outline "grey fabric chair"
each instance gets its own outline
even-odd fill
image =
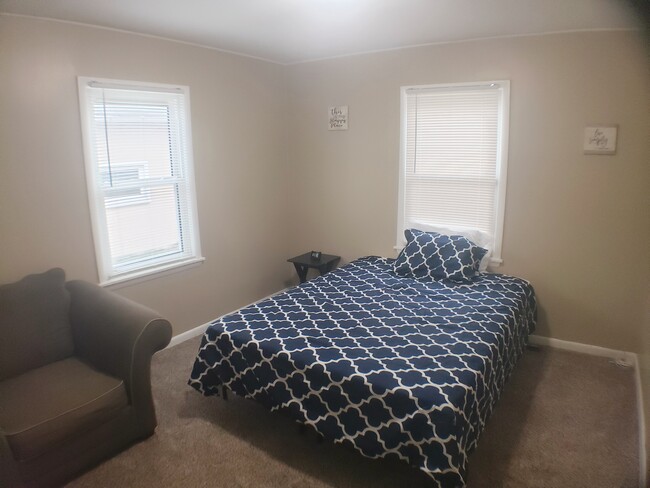
[[[155,312],[93,284],[81,281],[65,282],[64,271],[57,268],[41,274],[30,275],[15,283],[0,286],[0,486],[51,486],[61,484],[83,470],[114,454],[135,441],[152,435],[157,425],[150,383],[150,363],[152,355],[171,341],[171,324]]]

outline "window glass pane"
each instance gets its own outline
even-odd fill
[[[115,268],[130,268],[137,267],[141,264],[146,265],[148,261],[163,257],[170,257],[183,251],[183,243],[178,222],[178,210],[176,185],[168,185],[149,189],[149,202],[144,205],[131,205],[107,209],[106,214],[110,251]]]

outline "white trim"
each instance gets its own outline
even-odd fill
[[[604,357],[610,358],[616,360],[618,359],[626,361],[634,365],[636,364],[636,354],[630,352],[612,349],[586,344],[547,337],[535,335],[529,335],[529,343],[534,345],[547,346],[557,349],[564,350]]]
[[[186,87],[181,85],[180,87],[184,94],[186,103],[185,110],[185,123],[186,137],[182,138],[183,148],[186,154],[186,158],[188,162],[185,166],[187,186],[191,189],[190,202],[189,209],[192,226],[194,254],[195,259],[203,261],[205,259],[202,255],[201,242],[198,213],[198,204],[195,174],[195,165],[193,147],[193,140],[190,90],[189,86]]]
[[[126,286],[133,285],[171,274],[178,271],[200,265],[205,261],[205,257],[198,257],[178,262],[170,263],[152,268],[141,270],[99,283],[99,286],[106,287],[113,289],[118,289]]]
[[[186,341],[191,339],[204,333],[211,322],[208,322],[189,330],[172,337],[171,341],[166,348],[171,348]]]
[[[89,206],[97,269],[100,282],[104,280],[110,265],[106,260],[109,252],[100,229],[106,227],[105,216],[105,212],[103,209],[103,202],[100,202],[95,186],[95,182],[100,177],[97,173],[96,165],[93,164],[94,158],[91,141],[92,137],[91,130],[91,114],[87,97],[85,91],[89,79],[78,76],[77,79],[82,139],[82,147],[84,155],[84,162],[85,176]]]
[[[75,21],[33,15],[4,12],[0,12],[0,16],[33,19],[93,28],[138,36],[186,45],[221,52],[226,54],[233,55],[282,66],[293,66],[297,65],[357,56],[433,46],[515,38],[541,37],[552,35],[583,33],[616,32],[639,32],[643,29],[630,27],[626,28],[609,28],[575,29],[523,34],[511,34],[444,41],[439,41],[388,48],[384,48],[315,58],[310,58],[294,61],[280,61],[208,45],[199,43],[128,30]]]
[[[646,424],[644,403],[639,361],[637,355],[635,363],[635,377],[638,415],[639,435],[639,467],[640,471],[639,476],[639,488],[647,488],[647,450],[648,446],[646,444]]]
[[[220,52],[231,55],[239,56],[273,64],[285,66],[288,64],[277,61],[248,54],[207,45],[199,43],[150,34],[143,33],[129,30],[110,27],[75,21],[32,15],[0,12],[0,16],[16,17],[21,18],[34,19],[42,21],[48,21],[58,23],[69,24],[77,26],[94,28],[114,32],[138,36],[153,39],[181,44]]]
[[[398,210],[396,236],[396,244],[393,249],[398,249],[400,243],[404,243],[404,219],[405,205],[404,199],[406,152],[406,146],[407,124],[406,120],[407,116],[407,92],[409,87],[403,85],[400,89],[400,131],[399,158],[398,199]]]
[[[362,51],[347,54],[343,54],[317,58],[313,58],[297,61],[281,63],[286,66],[293,66],[303,64],[371,54],[376,54],[416,48],[420,48],[452,44],[460,44],[465,43],[504,39],[519,38],[540,37],[552,35],[599,32],[641,32],[640,28],[627,27],[629,28],[607,28],[579,29],[552,31],[539,33],[519,34],[512,34],[482,37],[470,38],[457,40],[429,42],[429,43],[414,44],[396,47]]]
[[[207,323],[201,325],[172,337],[170,342],[166,348],[170,348],[204,333],[209,325],[213,322],[219,320],[225,316],[231,314],[269,298],[287,290],[289,288],[284,288],[250,303],[216,318]]]
[[[495,222],[495,227],[492,254],[490,261],[491,264],[499,265],[502,264],[502,250],[506,204],[508,156],[510,105],[510,80],[502,80],[495,82],[500,86],[498,91],[500,100],[499,107],[498,123],[499,127],[498,132],[500,139],[497,144],[496,166],[496,173],[497,183],[496,187]]]
[[[586,344],[568,341],[536,335],[529,335],[529,343],[534,345],[547,346],[553,348],[609,358],[615,360],[623,360],[629,363],[634,368],[638,419],[639,437],[639,488],[646,488],[647,474],[647,447],[645,443],[645,416],[643,394],[640,373],[640,368],[637,354],[630,352],[612,349]]]

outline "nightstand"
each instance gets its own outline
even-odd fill
[[[322,275],[332,270],[340,259],[340,256],[324,254],[321,254],[320,259],[316,260],[311,258],[311,253],[309,252],[289,259],[286,261],[293,263],[301,283],[305,283],[309,268],[317,269],[321,275]]]

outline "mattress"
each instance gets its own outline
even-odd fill
[[[396,457],[426,472],[437,486],[446,487],[465,486],[467,473],[467,455],[472,451],[536,323],[536,305],[533,287],[523,279],[497,274],[481,274],[470,283],[426,282],[394,275],[391,259],[371,256],[357,260],[323,276],[213,321],[205,332],[188,383],[206,396],[218,394],[221,386],[314,428],[328,440],[348,445],[370,458]]]

